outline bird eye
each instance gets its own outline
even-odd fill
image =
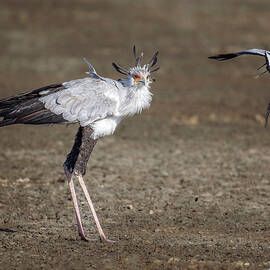
[[[135,80],[140,79],[142,77],[138,74],[134,74],[133,77]]]

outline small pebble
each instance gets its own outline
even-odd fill
[[[16,182],[23,183],[30,182],[30,179],[28,178],[20,178],[16,180]]]
[[[154,259],[153,262],[155,264],[161,264],[162,262],[162,261],[158,259]]]
[[[180,261],[180,259],[175,257],[172,257],[168,259],[168,264],[172,264],[176,263]]]

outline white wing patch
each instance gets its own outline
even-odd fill
[[[98,120],[103,119],[109,116],[113,116],[117,109],[119,102],[119,95],[118,88],[113,84],[105,80],[101,80],[90,78],[85,78],[63,83],[66,89],[40,98],[39,100],[45,104],[45,108],[48,109],[57,115],[62,114],[63,118],[72,123],[79,122],[81,126],[86,126]]]

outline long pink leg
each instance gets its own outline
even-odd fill
[[[86,186],[84,181],[82,175],[78,174],[78,175],[75,174],[78,178],[80,184],[86,198],[91,211],[95,221],[100,237],[100,238],[105,240],[106,241],[111,243],[115,242],[115,241],[108,239],[105,235],[103,231],[100,223],[95,210],[93,204]]]
[[[67,177],[70,190],[73,203],[74,206],[77,223],[79,234],[83,240],[88,241],[94,241],[98,239],[91,239],[87,238],[84,232],[84,231],[81,219],[78,203],[76,194],[73,181],[72,175],[65,167],[65,172]]]
[[[69,180],[69,185],[73,202],[75,211],[76,219],[77,219],[77,223],[79,234],[83,240],[88,241],[94,241],[98,239],[91,239],[87,238],[84,232],[84,231],[80,215],[80,213],[77,199],[73,182],[73,181],[72,177],[70,181]]]

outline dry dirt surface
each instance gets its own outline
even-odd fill
[[[1,1],[0,16],[0,95],[4,97],[50,84],[83,77],[88,68],[82,60],[85,56],[101,75],[116,78],[120,77],[112,68],[111,61],[129,66],[133,64],[132,45],[136,44],[139,50],[143,49],[147,61],[156,50],[160,51],[160,70],[155,74],[157,81],[152,85],[153,101],[151,108],[140,115],[124,120],[115,134],[99,141],[91,157],[85,179],[105,232],[109,238],[117,241],[114,245],[98,241],[88,242],[81,241],[78,235],[73,207],[62,165],[72,146],[77,126],[11,126],[0,129],[0,269],[184,269],[188,270],[205,269],[270,269],[270,130],[264,128],[264,114],[270,97],[269,74],[255,80],[256,68],[263,64],[263,59],[258,57],[243,57],[222,64],[206,58],[213,54],[253,48],[270,49],[269,20],[270,0],[215,0],[193,1],[189,0],[109,1],[99,0],[19,1]],[[98,236],[93,221],[85,204],[81,202],[85,227],[90,238]]]

